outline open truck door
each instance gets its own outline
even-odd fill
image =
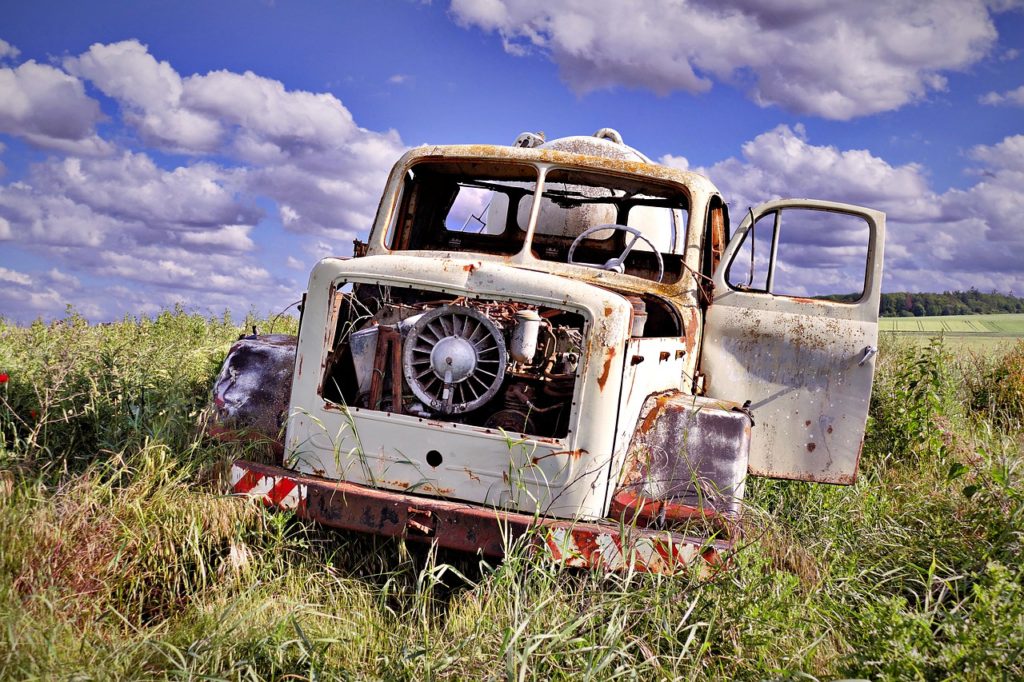
[[[714,276],[713,302],[707,310],[701,362],[707,396],[748,404],[754,420],[748,470],[751,475],[850,485],[855,481],[867,417],[877,348],[877,321],[881,287],[885,214],[858,206],[811,200],[778,200],[751,209],[727,247]]]

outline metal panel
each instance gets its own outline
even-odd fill
[[[707,313],[701,364],[709,396],[748,404],[754,418],[749,470],[754,475],[850,485],[855,479],[863,437],[874,370],[873,350],[877,343],[877,320],[881,283],[885,214],[856,206],[809,200],[785,200],[767,203],[750,212],[732,240],[714,277],[714,300]],[[867,274],[863,298],[853,304],[732,290],[726,282],[725,272],[751,224],[762,214],[786,208],[804,208],[840,212],[864,217],[869,227]]]
[[[612,512],[635,510],[641,518],[660,523],[683,521],[692,518],[713,518],[721,516],[731,520],[740,516],[746,476],[752,424],[746,412],[738,404],[675,392],[668,392],[646,400],[637,425],[620,485],[613,497]]]
[[[623,375],[622,391],[619,397],[620,405],[616,430],[615,451],[612,464],[608,472],[610,495],[618,483],[642,409],[651,394],[682,388],[681,384],[690,384],[688,380],[684,381],[687,356],[685,338],[655,338],[632,338],[627,342]]]

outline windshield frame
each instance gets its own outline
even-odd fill
[[[457,259],[491,260],[535,270],[605,281],[609,285],[636,291],[657,290],[668,296],[691,295],[696,291],[695,273],[699,272],[703,225],[710,198],[720,193],[704,176],[655,164],[568,153],[551,150],[514,148],[485,145],[459,145],[455,146],[423,147],[410,150],[394,167],[380,205],[367,250],[368,255],[404,254]],[[684,221],[676,223],[675,251],[682,259],[682,274],[676,282],[660,283],[643,277],[539,258],[533,252],[537,223],[547,175],[554,169],[587,172],[628,179],[631,183],[649,181],[653,184],[671,187],[685,196],[688,204]],[[478,251],[444,250],[412,250],[392,249],[387,244],[395,230],[408,172],[422,162],[439,162],[506,165],[510,163],[531,165],[536,169],[537,175],[526,233],[518,253],[501,255]]]

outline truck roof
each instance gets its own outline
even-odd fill
[[[654,180],[665,181],[686,187],[692,196],[700,194],[705,195],[719,194],[718,190],[708,178],[695,172],[680,170],[651,162],[598,155],[574,153],[543,147],[528,148],[498,145],[471,144],[467,145],[425,145],[408,150],[398,164],[403,167],[408,167],[423,159],[457,159],[461,158],[533,163],[545,163],[563,166],[603,170],[614,173],[648,177]]]

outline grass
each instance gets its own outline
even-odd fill
[[[926,345],[932,337],[941,336],[952,350],[993,354],[1004,353],[1019,340],[1024,338],[1024,314],[989,314],[984,315],[935,316],[917,317],[879,318],[879,328],[883,335],[889,334],[902,337],[920,345]]]
[[[367,537],[325,531],[225,495],[224,467],[244,450],[203,440],[199,427],[212,376],[239,327],[174,311],[155,318],[93,327],[73,315],[58,324],[20,327],[0,322],[0,370],[11,377],[0,388],[0,672],[6,679],[694,679],[1000,679],[1024,677],[1024,571],[1020,564],[1024,511],[1021,426],[1024,421],[1024,344],[997,358],[887,341],[882,346],[860,476],[851,488],[759,480],[748,486],[748,543],[736,557],[734,569],[708,585],[680,578],[564,571],[516,551],[500,565]]]
[[[1024,314],[989,314],[984,315],[933,316],[919,317],[902,317],[880,318],[879,323],[881,330],[905,333],[943,334],[991,334],[1010,337],[1024,337]]]

